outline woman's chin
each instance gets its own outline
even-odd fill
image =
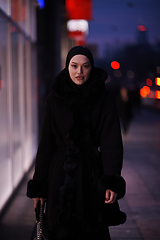
[[[73,82],[78,85],[83,85],[85,82],[85,80],[83,79],[77,79]]]

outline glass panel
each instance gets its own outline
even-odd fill
[[[0,135],[0,209],[8,197],[10,193],[11,189],[11,163],[9,157],[9,143],[8,122],[8,110],[7,99],[8,95],[7,84],[8,84],[7,80],[6,65],[7,61],[6,57],[7,51],[6,53],[7,48],[6,43],[7,45],[7,24],[4,19],[0,17],[0,84]]]
[[[37,150],[38,136],[38,88],[37,71],[37,63],[36,59],[37,55],[37,49],[35,45],[33,43],[31,46],[31,64],[32,68],[31,75],[31,89],[32,103],[32,136],[33,146],[32,144],[33,150],[33,157],[34,159]]]
[[[28,101],[27,103],[28,91],[28,86],[27,82],[28,80],[26,74],[26,41],[25,37],[23,37],[23,68],[23,81],[24,103],[24,132],[25,138],[24,151],[25,157],[23,159],[23,166],[25,171],[28,167],[28,161],[30,161],[29,157],[30,155],[30,150],[28,149],[29,139],[30,135],[29,137],[28,124],[28,118],[29,118],[27,109],[28,105],[27,107]]]
[[[23,78],[24,86],[24,105],[25,103],[24,108],[25,112],[24,110],[25,118],[25,136],[28,136],[27,126],[28,122],[27,107],[27,89],[28,91],[27,87],[27,83],[26,80],[27,82],[26,75],[26,40],[27,39],[23,38],[23,62],[24,74]]]
[[[15,26],[12,26],[11,29],[11,35],[12,55],[12,75],[13,95],[13,127],[12,131],[13,135],[13,179],[13,185],[16,186],[21,177],[22,173],[22,150],[21,141],[20,114],[20,97],[19,93],[20,89],[19,90],[18,71],[18,45],[19,35]]]
[[[24,31],[25,31],[26,21],[26,0],[20,0],[22,1],[16,0],[11,0],[11,18],[21,26]]]
[[[9,1],[7,0],[2,0],[4,1],[0,1],[0,7],[5,13],[9,15]]]
[[[21,5],[22,10],[21,13],[22,15],[21,14],[22,27],[25,32],[26,22],[26,1],[25,0],[21,0],[22,2],[22,7]]]

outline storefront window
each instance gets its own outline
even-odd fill
[[[34,56],[34,61],[31,65],[32,53],[30,47],[32,45],[31,40],[32,39],[31,32],[31,25],[37,26],[36,25],[35,5],[31,1],[21,0],[3,0],[3,5],[11,9],[8,12],[2,8],[2,3],[0,0],[0,9],[1,7],[0,16],[0,213],[5,204],[18,185],[25,173],[30,168],[35,156],[35,152],[37,141],[36,142],[37,132],[37,120],[36,116],[37,106],[37,101],[32,96],[32,91],[31,87],[32,81],[31,69],[36,63],[36,53]],[[34,68],[34,82],[36,78],[36,71]],[[34,89],[35,92],[34,97],[36,96],[36,86]],[[28,22],[26,23],[26,14]],[[35,144],[33,149],[33,143]]]
[[[12,92],[13,99],[12,104],[13,102],[13,128],[12,132],[13,140],[13,174],[13,185],[15,186],[21,177],[22,171],[22,153],[21,140],[21,136],[20,109],[20,91],[19,80],[18,57],[18,48],[19,34],[15,26],[11,26],[11,36],[12,62],[12,84],[13,94]]]
[[[0,16],[0,31],[1,35],[0,40],[0,80],[1,84],[0,91],[0,197],[0,209],[4,203],[6,199],[9,195],[11,190],[11,162],[9,158],[9,132],[8,127],[9,123],[8,114],[8,91],[7,84],[8,86],[7,75],[7,70],[6,66],[7,62],[7,22]]]

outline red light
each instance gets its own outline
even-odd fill
[[[144,87],[140,89],[140,93],[141,97],[146,97],[150,92],[150,88],[148,86],[144,86]]]
[[[68,19],[80,19],[91,20],[92,18],[92,1],[90,0],[65,0],[66,9],[67,11],[67,15]]]
[[[142,97],[146,97],[146,94],[143,88],[141,88],[140,91],[140,96]]]
[[[157,90],[156,93],[156,98],[159,99],[160,99],[160,91]]]
[[[137,27],[139,31],[146,31],[146,27],[143,25],[138,25],[138,27]]]
[[[13,0],[11,5],[12,11],[11,9],[12,13],[11,11],[12,18],[14,21],[18,21],[19,19],[19,1],[17,0]]]
[[[153,91],[150,91],[150,93],[148,95],[149,98],[153,98],[154,96],[154,95]]]
[[[16,31],[17,30],[15,26],[12,26],[10,29],[11,34],[12,33]]]
[[[0,80],[0,88],[1,90],[4,86],[4,81],[2,80]]]
[[[68,33],[68,37],[71,38],[85,38],[85,33],[84,33],[80,31],[75,31],[71,32],[69,31]]]
[[[148,86],[144,86],[143,89],[145,90],[146,94],[149,94],[150,92],[150,88]]]
[[[148,78],[146,79],[146,83],[148,86],[152,86],[152,80]]]
[[[120,68],[120,64],[116,61],[112,61],[111,63],[111,67],[116,70]]]

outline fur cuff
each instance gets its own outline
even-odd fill
[[[124,224],[126,221],[127,217],[125,213],[121,211],[120,210],[119,205],[117,200],[115,203],[109,204],[105,204],[104,213],[105,215],[104,220],[108,226],[116,226],[122,224]]]
[[[27,197],[32,198],[40,197],[43,198],[47,198],[47,182],[43,183],[45,182],[38,181],[33,179],[29,181],[27,185]]]
[[[126,189],[126,185],[125,181],[123,177],[115,174],[110,174],[112,175],[106,175],[102,176],[102,177],[99,182],[99,192],[105,196],[105,193],[107,189],[111,189],[109,190],[116,192],[118,195],[118,199],[120,199],[124,197]]]

